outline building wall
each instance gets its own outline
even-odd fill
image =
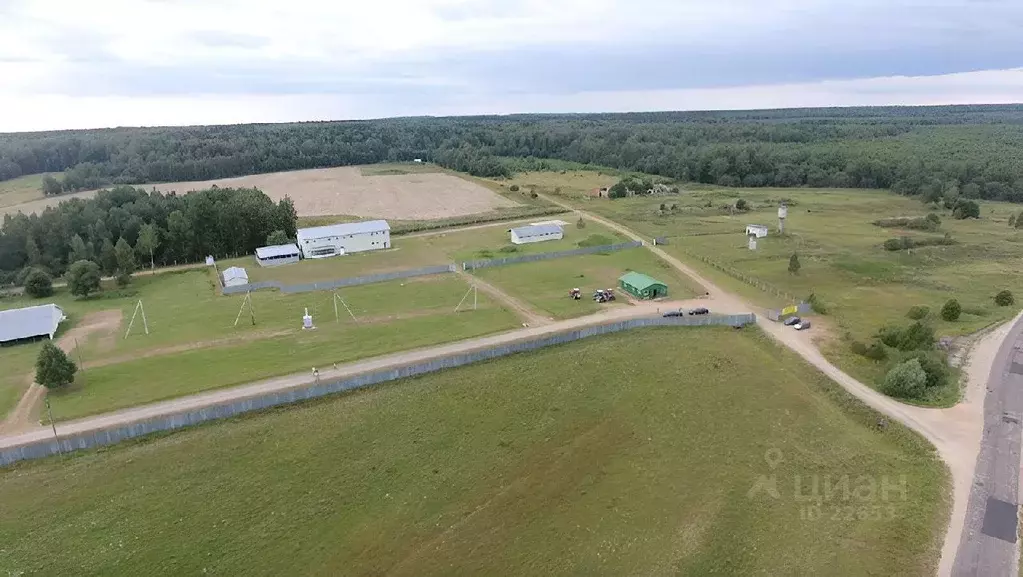
[[[280,266],[281,265],[290,264],[299,262],[299,255],[294,255],[283,258],[269,259],[264,260],[257,257],[257,261],[261,266],[266,267]]]
[[[346,235],[301,240],[299,247],[304,258],[322,258],[342,254],[353,253],[390,248],[390,235],[388,230]],[[313,251],[323,248],[333,248],[335,253],[322,256],[313,255]]]
[[[225,279],[224,286],[227,287],[239,286],[247,284],[248,279],[244,277],[234,277],[236,278]]]
[[[511,233],[511,242],[514,244],[522,244],[540,242],[554,240],[559,240],[563,238],[563,232],[547,235],[519,237],[514,230]]]

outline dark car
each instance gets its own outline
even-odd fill
[[[665,313],[662,316],[666,318],[669,317],[678,317],[683,316],[684,312],[677,310],[673,310]]]
[[[690,316],[691,315],[702,315],[707,314],[710,312],[707,308],[701,307],[698,308],[695,308],[689,311]]]
[[[801,321],[800,317],[794,316],[788,318],[784,320],[783,324],[786,326],[793,326],[800,323]]]

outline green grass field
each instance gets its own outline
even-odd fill
[[[44,195],[41,190],[43,174],[34,174],[0,182],[0,207],[4,207],[11,206],[30,201],[42,199]],[[56,178],[60,178],[63,173],[49,173]]]
[[[517,317],[482,295],[476,312],[453,313],[469,285],[456,275],[439,275],[346,288],[337,291],[359,321],[355,323],[339,302],[340,323],[335,318],[333,293],[325,291],[297,294],[262,291],[251,294],[256,322],[253,326],[247,306],[235,326],[245,296],[220,296],[211,271],[201,270],[139,277],[124,291],[112,290],[97,298],[80,301],[60,290],[53,298],[40,301],[22,298],[0,300],[0,307],[8,308],[52,301],[62,306],[74,324],[93,311],[120,310],[122,317],[119,327],[82,338],[72,358],[83,359],[88,368],[75,385],[51,395],[55,419],[65,419],[308,369],[312,366],[340,362],[482,335],[520,326]],[[6,414],[14,405],[30,381],[38,344],[0,348],[0,362],[10,368],[0,380],[0,407]],[[138,298],[143,301],[151,334],[144,335],[140,318],[127,339],[124,334]],[[319,329],[313,334],[300,330],[304,309],[308,309]]]
[[[500,225],[470,230],[432,233],[424,236],[392,237],[392,249],[352,254],[337,258],[303,260],[298,263],[266,268],[259,266],[254,256],[222,261],[218,263],[221,271],[230,266],[240,266],[246,269],[251,282],[275,280],[289,284],[328,280],[465,261],[475,259],[487,259],[572,249],[588,245],[611,244],[627,240],[621,234],[592,222],[582,229],[577,228],[574,221],[564,227],[565,237],[560,240],[518,245],[511,245],[507,226]],[[536,217],[536,222],[551,220],[565,220],[559,215],[549,217]]]
[[[650,329],[609,336],[373,388],[361,392],[75,456],[21,464],[0,471],[0,574],[149,575],[218,574],[273,575],[753,575],[933,575],[947,506],[947,475],[927,444],[895,423],[882,432],[873,427],[876,416],[790,353],[752,329]],[[903,478],[905,490],[883,499],[880,490],[844,502],[842,490],[829,494],[812,521],[793,484],[800,477],[806,497],[810,479],[839,481],[848,476],[854,484]],[[776,477],[779,497],[748,494],[762,474]],[[650,352],[686,350],[686,361],[660,360]]]
[[[590,314],[609,306],[628,306],[625,297],[617,290],[619,277],[630,270],[644,273],[666,283],[669,288],[669,298],[673,300],[688,299],[702,294],[692,281],[642,247],[605,254],[595,254],[480,269],[474,273],[494,285],[558,319],[568,318]],[[598,304],[589,299],[595,289],[615,288],[619,297],[614,305]],[[577,301],[568,298],[568,291],[574,287],[582,288],[583,299]]]

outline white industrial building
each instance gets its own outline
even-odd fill
[[[769,230],[767,226],[752,224],[748,224],[746,227],[746,236],[753,236],[757,238],[763,238],[767,236]]]
[[[390,227],[384,219],[369,221],[339,224],[299,229],[297,233],[297,244],[304,258],[322,258],[367,251],[390,248]]]
[[[552,224],[541,224],[539,225],[532,225],[514,228],[510,230],[510,239],[513,244],[521,244],[562,239],[564,235],[562,226]]]
[[[230,287],[248,284],[248,277],[244,268],[238,267],[231,267],[224,270],[222,274],[225,288]]]
[[[60,307],[54,304],[36,306],[0,311],[0,343],[6,344],[24,340],[31,340],[43,337],[52,339],[57,331],[59,324],[67,318]]]
[[[261,247],[256,249],[256,257],[257,261],[260,265],[265,267],[276,266],[298,262],[300,257],[300,252],[298,246],[294,244],[286,244]]]

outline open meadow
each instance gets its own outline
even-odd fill
[[[33,174],[0,182],[0,216],[6,212],[5,207],[14,206],[25,203],[45,199],[41,189],[44,174]],[[61,172],[50,174],[55,177],[61,177]]]
[[[102,313],[113,321],[78,340],[72,358],[84,361],[85,370],[71,387],[50,394],[55,419],[67,419],[309,369],[313,366],[341,362],[488,334],[520,326],[517,317],[481,294],[476,311],[453,312],[469,285],[456,275],[439,275],[339,289],[336,318],[334,292],[283,294],[272,290],[251,293],[252,314],[243,295],[220,296],[212,272],[201,270],[136,278],[128,289],[111,291],[83,301],[61,292],[46,301],[64,306],[73,326]],[[38,343],[0,348],[0,359],[11,376],[0,382],[5,414],[30,383]],[[142,299],[151,334],[145,336],[140,316],[127,339],[124,335],[138,299]],[[304,332],[300,327],[305,308],[313,317],[317,330]],[[25,297],[0,301],[4,309],[35,303]]]
[[[183,193],[212,187],[259,188],[275,201],[287,196],[292,198],[298,215],[306,217],[336,215],[411,220],[429,220],[491,212],[516,207],[517,203],[467,179],[450,174],[430,165],[419,167],[404,164],[314,169],[261,174],[205,181],[183,182],[137,185],[142,189]],[[70,198],[92,198],[96,191],[88,191],[46,198],[39,192],[27,197],[34,176],[7,182],[4,186],[21,181],[19,202],[2,202],[4,212],[36,212]]]
[[[811,367],[755,330],[662,328],[630,331],[393,383],[345,395],[92,452],[22,464],[0,471],[0,574],[151,575],[214,574],[279,575],[687,575],[931,575],[935,570],[947,505],[947,473],[926,443],[893,422],[885,431],[875,428],[876,416]]]
[[[868,341],[885,325],[908,325],[908,311],[916,305],[929,308],[926,320],[940,336],[965,335],[1012,317],[1019,307],[995,305],[993,298],[1003,288],[1023,296],[1023,272],[1017,264],[1023,243],[1023,230],[1008,226],[1009,217],[1020,212],[1018,204],[981,202],[981,219],[956,220],[947,209],[883,191],[827,189],[785,189],[690,186],[677,195],[610,200],[585,198],[583,191],[567,192],[562,197],[585,210],[619,222],[642,234],[668,240],[662,248],[714,280],[764,306],[775,309],[792,303],[788,299],[753,287],[701,261],[705,258],[764,282],[800,300],[814,294],[825,314],[814,333],[828,356],[865,381],[876,383],[884,376],[885,366],[850,352],[852,341]],[[902,217],[922,217],[935,212],[941,222],[935,231],[921,231],[877,221]],[[884,241],[905,236],[917,241],[952,242],[901,250],[885,250]],[[767,237],[758,240],[756,251],[748,250],[745,225],[760,224],[771,228]],[[945,302],[955,297],[964,309],[959,320],[943,321],[938,313]],[[784,199],[789,205],[785,236],[777,233],[777,207]],[[801,265],[796,275],[788,272],[789,259],[795,252]],[[727,208],[742,198],[750,209],[742,213]],[[558,175],[563,183],[573,181],[566,175]],[[939,402],[954,402],[956,393]]]
[[[630,296],[618,288],[618,278],[630,270],[643,273],[667,284],[671,301],[689,299],[705,294],[692,281],[650,252],[641,247],[609,253],[584,255],[544,261],[521,263],[504,266],[479,269],[474,274],[556,319],[569,318],[593,313],[610,306],[628,306]],[[613,304],[598,304],[590,298],[596,289],[614,288],[617,299]],[[580,287],[583,299],[577,301],[568,297],[568,290]]]

